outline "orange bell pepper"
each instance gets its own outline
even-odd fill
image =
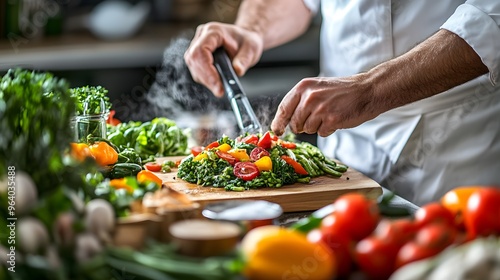
[[[467,202],[472,193],[481,188],[477,186],[464,186],[462,187],[458,187],[449,191],[441,198],[440,203],[451,212],[456,215],[463,212],[467,206]]]
[[[109,181],[110,186],[116,189],[125,189],[127,192],[132,193],[133,193],[134,189],[133,187],[129,185],[126,178],[120,178],[118,179],[113,179]]]
[[[335,256],[332,250],[327,247],[324,243],[313,243],[307,240],[306,235],[296,231],[274,225],[268,225],[255,228],[249,231],[243,238],[241,244],[241,250],[246,261],[245,268],[243,272],[247,279],[335,279],[337,268],[337,264]]]
[[[108,144],[105,142],[101,141],[93,144],[89,147],[92,154],[99,165],[104,166],[115,164],[118,160],[118,154],[116,150]]]
[[[155,183],[160,187],[162,186],[163,181],[156,175],[152,172],[148,170],[141,170],[137,175],[137,181],[140,183],[154,182]]]
[[[79,161],[83,161],[88,157],[92,157],[93,159],[93,156],[90,149],[88,145],[84,143],[70,143],[71,151],[71,155],[76,159]]]

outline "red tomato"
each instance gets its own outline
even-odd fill
[[[308,175],[308,173],[301,164],[290,157],[285,155],[282,155],[281,158],[282,159],[288,164],[292,166],[297,174],[304,175]]]
[[[397,255],[396,260],[395,268],[397,269],[409,263],[431,257],[438,254],[441,250],[424,246],[413,241],[410,241],[401,247]]]
[[[284,141],[280,143],[281,146],[288,149],[294,149],[296,148],[296,144],[292,142]]]
[[[414,216],[416,224],[420,228],[428,224],[437,222],[438,223],[443,223],[454,226],[455,224],[455,218],[453,214],[446,208],[438,202],[434,202],[425,205],[417,210]]]
[[[267,149],[271,148],[272,140],[271,134],[268,130],[258,141],[257,146],[262,148]]]
[[[269,152],[263,148],[259,147],[257,147],[253,149],[250,154],[250,158],[254,161],[256,161],[260,159],[261,157],[266,156],[270,156]]]
[[[412,220],[408,219],[400,219],[394,220],[384,219],[380,221],[375,230],[374,235],[384,240],[388,240],[389,242],[393,242],[401,246],[410,240],[414,237],[417,231],[416,224]]]
[[[326,230],[314,229],[307,234],[307,238],[310,242],[315,243],[323,242],[331,249],[334,254],[336,258],[337,264],[337,277],[347,277],[351,272],[352,264],[351,253],[353,242],[346,235],[339,232],[332,231]]]
[[[121,123],[121,121],[115,118],[114,117],[114,116],[116,112],[115,110],[110,110],[108,116],[107,121],[106,119],[106,123],[112,125],[112,126],[116,126]]]
[[[229,153],[218,150],[215,151],[215,152],[219,158],[220,158],[227,161],[229,164],[234,166],[238,161],[239,160],[230,154]]]
[[[363,195],[358,193],[348,193],[339,197],[334,203],[335,214],[338,215],[339,222],[343,230],[347,232],[354,240],[361,240],[370,234],[376,227],[380,217],[379,211],[376,202],[367,198]]]
[[[144,165],[146,169],[153,172],[157,172],[161,171],[161,165],[155,162],[149,162]]]
[[[247,181],[253,180],[255,178],[259,175],[259,171],[257,167],[253,162],[247,162],[249,161],[245,162],[238,162],[234,165],[234,169],[233,172],[235,176],[244,180]]]
[[[425,226],[418,231],[415,240],[416,243],[422,246],[439,250],[443,250],[454,242],[456,237],[456,230],[454,227],[444,224],[437,223],[433,223]]]
[[[191,154],[194,156],[196,156],[201,153],[204,149],[204,147],[200,146],[195,146],[191,148]]]
[[[257,145],[258,143],[259,138],[258,136],[254,134],[249,134],[251,135],[248,135],[242,139],[241,138],[241,142],[249,144]]]
[[[486,236],[492,234],[500,234],[500,189],[492,187],[478,189],[470,196],[467,202],[467,206],[464,212],[464,220],[467,231],[471,236],[473,238],[480,236]]]
[[[366,274],[369,279],[388,279],[390,275],[394,272],[395,263],[399,248],[396,244],[387,241],[374,236],[369,236],[358,242],[355,248],[355,259],[361,270]]]
[[[206,146],[206,149],[210,149],[218,147],[219,145],[218,141],[215,141]]]

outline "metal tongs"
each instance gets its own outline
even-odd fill
[[[238,126],[243,133],[262,133],[262,127],[253,110],[245,93],[242,88],[239,80],[233,69],[232,64],[225,50],[221,47],[214,52],[214,64],[222,80],[225,92],[230,102],[237,121]]]

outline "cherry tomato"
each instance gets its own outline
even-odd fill
[[[353,239],[357,241],[362,239],[369,235],[376,227],[380,217],[379,211],[376,202],[367,198],[363,195],[358,193],[348,193],[339,197],[334,203],[335,214],[338,215],[339,222],[343,230],[347,232]]]
[[[235,176],[244,180],[247,181],[253,180],[255,178],[259,175],[259,171],[256,165],[252,162],[237,162],[234,166],[233,172]]]
[[[218,141],[215,141],[206,146],[206,149],[210,149],[218,147],[219,145]]]
[[[287,141],[283,141],[279,144],[283,147],[289,149],[294,149],[296,148],[296,144],[292,142]]]
[[[418,227],[421,228],[426,225],[432,223],[443,223],[454,226],[455,224],[455,218],[453,214],[446,208],[438,202],[434,202],[427,204],[417,210],[414,215],[415,221]]]
[[[355,259],[360,268],[366,275],[370,279],[388,279],[390,275],[394,272],[394,268],[399,248],[396,244],[387,241],[374,236],[369,236],[358,242],[355,248]]]
[[[248,135],[242,139],[241,138],[241,142],[248,144],[258,145],[259,138],[258,136],[254,134],[249,134],[251,135]]]
[[[204,147],[200,146],[195,146],[191,148],[191,154],[194,156],[196,156],[201,153],[204,149]]]
[[[416,242],[410,241],[401,247],[396,257],[395,269],[397,269],[409,263],[431,257],[438,254],[441,250],[435,248],[427,247]]]
[[[258,141],[257,146],[262,148],[267,149],[271,148],[272,141],[270,132],[268,130]]]
[[[500,189],[493,187],[480,188],[470,196],[467,203],[467,207],[464,213],[464,220],[467,231],[473,238],[480,236],[486,236],[492,234],[500,234]]]
[[[157,172],[161,171],[161,165],[155,162],[149,162],[144,165],[146,169],[153,172]]]
[[[215,152],[219,158],[220,158],[227,161],[229,164],[234,166],[238,161],[238,159],[226,152],[220,151],[221,150],[216,150]]]
[[[439,250],[443,250],[445,248],[454,243],[456,236],[456,229],[449,225],[438,223],[433,223],[425,226],[418,231],[415,238],[416,243],[425,247],[432,248]]]
[[[351,256],[351,252],[354,242],[341,232],[330,231],[328,230],[314,229],[307,234],[307,238],[310,242],[315,243],[323,242],[330,248],[335,255],[337,262],[337,277],[346,277],[350,274],[353,262]]]
[[[257,147],[253,149],[250,154],[250,158],[254,161],[256,161],[263,157],[264,156],[270,156],[269,152],[263,148],[259,147]]]
[[[282,159],[288,164],[292,166],[297,174],[304,175],[308,175],[308,173],[300,163],[294,160],[290,157],[285,155],[282,155],[281,158]]]
[[[395,219],[397,220],[382,219],[378,224],[374,232],[374,235],[384,240],[387,240],[396,244],[402,245],[409,241],[414,237],[417,232],[417,228],[415,223],[409,219]]]

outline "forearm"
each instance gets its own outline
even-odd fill
[[[373,103],[382,106],[382,108],[372,108],[376,111],[381,109],[385,111],[423,99],[437,94],[464,83],[488,72],[487,68],[482,62],[480,58],[468,44],[461,38],[453,33],[445,30],[440,31],[402,56],[381,64],[366,73],[372,86],[373,97],[377,100]]]
[[[305,32],[309,25],[312,17],[311,13],[301,0],[247,0],[242,2],[238,14],[235,24],[246,29],[254,31],[258,33],[262,36],[264,44],[264,49],[269,49],[287,42],[297,37]]]

